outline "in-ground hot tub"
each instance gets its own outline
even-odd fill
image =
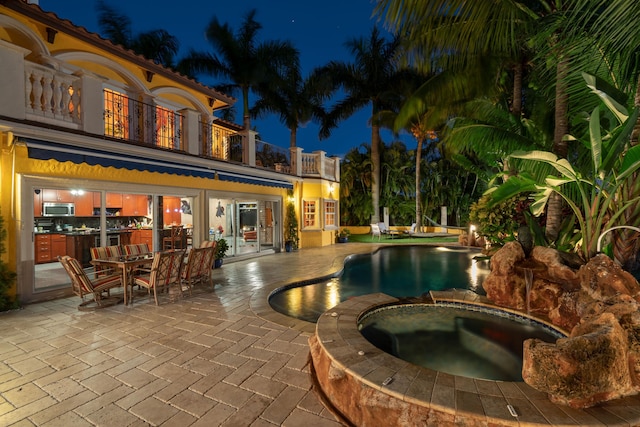
[[[360,318],[358,326],[363,336],[378,348],[408,362],[438,371],[473,378],[504,381],[521,381],[523,344],[526,339],[535,338],[552,343],[565,336],[556,330],[532,319],[499,310],[467,304],[447,303],[443,304],[405,304],[386,306],[368,312]]]
[[[575,418],[565,413],[561,407],[550,402],[546,396],[521,381],[497,381],[454,374],[423,367],[398,358],[374,345],[361,334],[358,326],[362,321],[363,329],[368,326],[368,314],[380,309],[390,309],[390,304],[400,304],[399,300],[384,294],[370,294],[347,300],[325,313],[318,319],[315,335],[310,338],[312,373],[318,391],[328,408],[349,425],[379,425],[382,419],[385,425],[482,425],[493,424],[502,426],[537,425],[584,425],[590,415],[585,413]],[[516,322],[527,323],[528,317],[507,310],[503,310],[478,302],[481,298],[468,291],[453,291],[455,299],[476,298],[475,302],[456,303],[458,309],[485,311],[490,315],[515,318]],[[563,332],[541,322],[537,322],[552,335],[562,336]],[[393,339],[387,339],[384,345],[394,348]],[[487,344],[482,336],[481,343]]]

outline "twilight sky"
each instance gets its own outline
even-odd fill
[[[213,52],[211,46],[205,39],[204,30],[214,15],[222,23],[228,22],[235,33],[249,9],[257,9],[255,18],[263,27],[258,33],[258,40],[290,40],[298,50],[305,74],[314,68],[325,64],[331,60],[351,61],[350,54],[344,46],[345,41],[355,37],[368,36],[378,17],[372,17],[373,5],[372,0],[325,0],[321,2],[301,0],[203,0],[181,1],[153,0],[106,0],[108,5],[131,19],[134,34],[146,31],[163,28],[180,40],[179,60],[190,48]],[[329,155],[343,156],[350,149],[364,142],[369,143],[371,130],[367,123],[371,113],[368,107],[341,124],[328,139],[320,141],[317,136],[318,128],[313,122],[298,130],[297,143],[306,152],[324,150]],[[96,0],[39,0],[40,7],[91,31],[98,33]],[[287,148],[289,141],[289,130],[279,122],[277,115],[270,115],[253,122],[264,141]],[[236,123],[242,124],[240,94],[234,94],[238,99],[236,106]],[[393,139],[389,133],[383,133],[383,140],[388,143]],[[215,82],[201,78],[203,83],[211,85]]]

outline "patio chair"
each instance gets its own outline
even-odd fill
[[[213,284],[211,280],[211,268],[213,260],[214,247],[208,247],[192,248],[187,256],[187,261],[182,270],[182,284],[191,295],[193,286],[198,283],[209,282]]]
[[[376,235],[378,236],[378,240],[380,240],[382,233],[379,225],[377,224],[370,224],[371,228],[371,230],[372,240]]]
[[[123,256],[122,247],[118,245],[114,245],[112,246],[98,247],[94,247],[90,248],[90,252],[92,260],[99,259],[106,259],[114,257],[118,257]],[[95,266],[95,271],[97,276],[108,275],[109,272],[103,273],[104,267],[100,266]]]
[[[134,277],[133,284],[147,289],[149,296],[153,288],[155,304],[158,305],[158,292],[168,291],[171,301],[182,296],[181,279],[181,272],[183,267],[184,261],[185,250],[169,250],[155,253],[153,262],[148,274]],[[133,293],[130,301],[133,302]]]
[[[123,249],[124,255],[129,256],[146,255],[151,253],[147,243],[143,243],[141,244],[132,244],[124,245]]]
[[[216,245],[216,241],[208,240],[203,240],[200,245],[200,247],[215,247]]]
[[[414,235],[416,232],[416,228],[417,224],[413,222],[409,230],[404,230],[404,233],[410,236],[410,237]]]
[[[389,229],[384,222],[379,222],[378,225],[380,229],[381,234],[386,235],[390,234],[390,230]]]
[[[82,302],[78,307],[79,310],[84,311],[96,308],[103,308],[117,304],[122,299],[119,297],[114,297],[110,295],[110,289],[122,286],[122,275],[118,272],[114,273],[103,270],[101,275],[93,280],[89,279],[89,275],[83,268],[79,261],[69,256],[58,256],[58,260],[61,264],[71,279],[72,289],[75,294],[81,297]],[[89,295],[93,296],[90,300],[85,298]],[[94,307],[90,306],[95,303]]]

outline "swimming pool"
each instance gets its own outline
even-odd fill
[[[470,289],[480,294],[484,294],[481,284],[490,271],[488,260],[476,259],[480,254],[477,250],[456,247],[408,246],[384,247],[374,253],[351,257],[345,263],[342,273],[336,277],[308,284],[294,284],[276,290],[269,296],[269,303],[274,310],[286,315],[310,322],[316,322],[321,314],[351,297],[380,292],[395,297],[417,297],[425,294],[432,290],[442,290],[452,288]]]

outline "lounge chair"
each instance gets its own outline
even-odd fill
[[[379,241],[382,235],[382,233],[379,224],[370,224],[371,228],[371,230],[372,240],[377,234],[378,238]]]
[[[389,229],[384,222],[379,222],[378,225],[380,229],[382,235],[391,236],[389,237],[393,238],[402,234],[398,231]]]
[[[410,236],[413,236],[416,232],[416,228],[417,224],[413,222],[409,230],[405,230],[404,233]]]

